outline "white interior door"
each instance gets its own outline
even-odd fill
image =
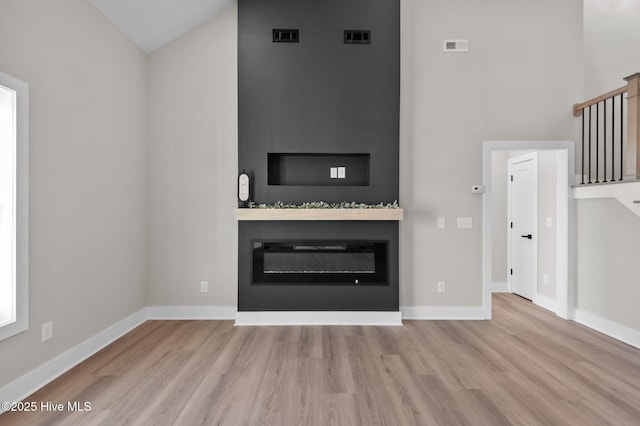
[[[509,212],[509,281],[511,292],[531,300],[536,296],[537,284],[537,233],[538,175],[538,154],[536,152],[511,158],[508,162],[509,184],[508,198]]]

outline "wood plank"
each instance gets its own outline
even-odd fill
[[[360,209],[355,208],[351,209],[311,209],[277,208],[263,209],[255,208],[251,209],[247,208],[236,209],[236,219],[240,221],[285,221],[289,220],[302,221],[328,221],[343,220],[392,221],[403,221],[403,209],[399,208],[393,209],[380,208]]]
[[[597,104],[613,97],[618,96],[627,92],[628,90],[628,84],[619,88],[613,90],[584,102],[577,104],[573,105],[573,114],[576,118],[582,115],[584,109]]]
[[[514,295],[493,295],[493,321],[406,321],[403,327],[341,327],[337,326],[235,327],[231,321],[148,321],[25,400],[38,402],[90,401],[93,409],[89,412],[9,412],[0,416],[0,425],[107,424],[197,425],[201,424],[328,425],[432,425],[637,424],[640,417],[640,351],[571,321],[566,321]]]

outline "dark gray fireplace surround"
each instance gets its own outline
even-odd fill
[[[238,0],[238,73],[239,147],[238,173],[245,171],[251,177],[251,199],[258,203],[299,203],[315,201],[335,202],[350,201],[372,204],[393,202],[399,195],[399,154],[398,150],[399,112],[400,9],[399,0]],[[239,221],[239,263],[238,310],[245,311],[398,311],[398,223],[392,221]],[[331,167],[345,167],[347,175],[343,179],[330,178]],[[335,271],[326,265],[335,259]],[[291,268],[282,263],[291,258]]]

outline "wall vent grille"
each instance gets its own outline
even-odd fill
[[[272,31],[273,43],[299,43],[299,29],[273,29]]]
[[[344,30],[344,44],[371,44],[371,34],[370,30]]]
[[[469,51],[469,40],[443,40],[443,52],[462,53]]]

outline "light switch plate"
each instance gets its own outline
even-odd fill
[[[552,217],[546,217],[545,222],[545,224],[547,228],[551,228],[552,226]]]
[[[338,167],[337,170],[337,177],[340,179],[344,179],[346,176],[346,168],[344,167]]]
[[[446,221],[445,217],[438,217],[437,220],[437,228],[440,229],[445,229],[446,225]]]
[[[332,178],[333,179],[338,178],[338,174],[337,167],[331,167],[330,170],[330,178]]]
[[[471,229],[473,226],[472,218],[470,217],[458,217],[457,220],[457,228],[462,229]]]

